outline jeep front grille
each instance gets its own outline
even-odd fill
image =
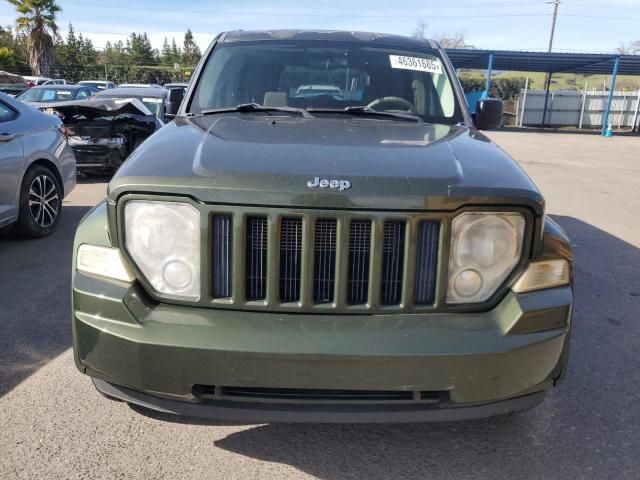
[[[213,217],[212,228],[212,272],[213,294],[213,298],[224,298],[232,296],[232,236],[231,232],[232,222],[232,215],[217,215]]]
[[[436,280],[437,256],[439,240],[439,234],[440,224],[435,222],[420,222],[418,229],[416,260],[415,289],[414,300],[416,305],[431,305],[434,301],[435,288]]]
[[[250,217],[247,219],[246,240],[246,270],[245,274],[246,284],[246,298],[250,301],[266,299],[266,291],[267,259],[268,252],[267,249],[267,217]]]
[[[349,213],[341,211],[290,211],[268,208],[263,215],[245,207],[233,207],[226,212],[220,207],[211,215],[210,258],[203,260],[210,263],[210,294],[202,300],[215,306],[243,309],[262,309],[270,311],[300,311],[322,313],[340,312],[345,313],[397,311],[414,311],[433,307],[436,302],[441,220],[425,214],[377,213]]]
[[[302,242],[302,219],[298,218],[283,218],[280,227],[280,300],[283,302],[294,302],[300,300],[300,280],[301,264]]]
[[[329,303],[333,302],[335,285],[336,245],[337,223],[335,219],[317,219],[315,225],[314,264],[314,272],[313,297],[314,303],[319,304]]]
[[[349,272],[347,281],[348,285],[348,303],[354,305],[366,303],[368,297],[369,275],[371,240],[371,222],[367,220],[355,220],[350,222],[349,249]]]

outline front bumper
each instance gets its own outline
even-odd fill
[[[77,161],[77,168],[79,171],[86,170],[115,170],[121,165],[126,156],[123,145],[108,146],[110,145],[87,145],[77,144],[72,147]]]
[[[544,391],[553,385],[565,370],[573,293],[569,287],[518,295],[510,292],[493,310],[481,313],[451,314],[335,315],[281,314],[195,308],[154,303],[137,284],[129,285],[75,273],[73,284],[73,310],[74,352],[78,368],[98,380],[97,387],[109,395],[162,411],[186,415],[250,421],[330,421],[373,421],[417,421],[474,418],[527,408],[541,401]],[[417,392],[415,403],[392,404],[381,402],[344,405],[294,401],[234,403],[222,398],[204,400],[194,393],[194,385],[295,389],[361,390]],[[423,392],[446,392],[446,399],[439,403],[421,402]]]
[[[111,384],[102,380],[94,379],[94,385],[103,395],[164,414],[222,421],[234,421],[248,423],[404,423],[472,420],[527,410],[536,406],[544,400],[546,392],[541,391],[515,398],[490,403],[443,408],[437,405],[433,406],[418,403],[401,405],[375,404],[363,405],[341,404],[303,404],[299,403],[277,404],[254,402],[236,402],[223,400],[211,402],[191,403],[158,397],[135,390]]]

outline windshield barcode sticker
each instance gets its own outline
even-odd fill
[[[442,74],[442,65],[439,60],[395,55],[389,55],[392,68],[413,70],[426,72],[436,74]]]

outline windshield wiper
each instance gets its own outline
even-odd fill
[[[319,112],[348,114],[356,116],[380,116],[396,118],[406,120],[415,121],[419,123],[423,123],[423,119],[417,115],[401,113],[382,111],[376,110],[364,105],[359,106],[351,106],[344,109],[333,109],[313,108],[309,108],[308,111],[313,112]]]
[[[228,107],[204,110],[200,111],[202,115],[208,115],[222,113],[237,112],[246,113],[263,112],[269,114],[272,112],[280,112],[298,114],[306,118],[314,118],[307,110],[290,107],[266,107],[256,103],[247,103],[245,104],[240,104],[234,107]]]

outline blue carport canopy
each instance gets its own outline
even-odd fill
[[[446,49],[446,52],[456,69],[487,69],[489,57],[493,53],[493,70],[536,72],[555,73],[564,72],[588,74],[611,74],[616,60],[620,58],[619,75],[640,75],[640,55],[598,54],[574,53],[558,53],[465,49]]]
[[[488,69],[486,93],[489,90],[491,70],[534,72],[544,72],[549,74],[545,88],[548,93],[552,73],[608,74],[612,75],[609,98],[605,112],[602,131],[604,135],[609,115],[617,75],[640,75],[640,55],[569,53],[515,51],[496,50],[460,49],[446,49],[447,54],[456,69]]]

